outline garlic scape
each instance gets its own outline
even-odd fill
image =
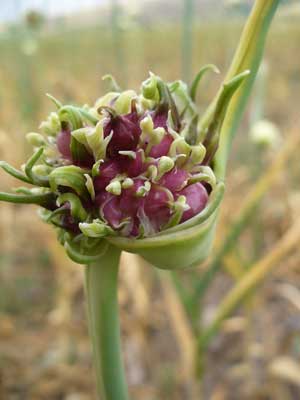
[[[33,185],[34,189],[22,188],[17,189],[23,194],[0,194],[0,200],[37,204],[42,207],[40,214],[44,220],[57,228],[59,240],[64,246],[69,256],[78,263],[89,264],[101,258],[110,246],[139,254],[157,267],[170,269],[197,264],[205,259],[211,246],[217,213],[224,191],[224,184],[214,172],[214,159],[218,146],[221,127],[232,96],[248,75],[248,71],[241,73],[222,85],[211,117],[206,124],[202,124],[194,101],[200,78],[204,72],[215,67],[207,66],[200,71],[190,88],[181,81],[167,83],[152,73],[142,84],[138,93],[132,90],[109,92],[97,100],[93,106],[62,105],[59,101],[50,96],[57,109],[40,125],[40,133],[31,132],[26,137],[34,148],[33,154],[20,172],[2,161],[0,165],[4,170],[23,182]]]

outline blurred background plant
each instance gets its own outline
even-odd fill
[[[300,373],[298,362],[300,355],[299,211],[300,205],[298,149],[300,145],[299,110],[300,99],[299,22],[300,9],[298,1],[283,1],[270,33],[263,65],[247,112],[235,141],[228,170],[226,195],[213,252],[206,265],[174,274],[155,272],[135,257],[126,253],[122,260],[120,298],[126,367],[132,398],[177,400],[184,398],[198,399],[198,379],[193,370],[195,357],[206,367],[202,384],[205,399],[221,400],[250,399],[295,400],[300,398]],[[215,63],[221,71],[221,76],[204,82],[201,95],[203,106],[209,102],[228,66],[252,1],[181,0],[171,1],[148,0],[71,2],[16,0],[0,5],[0,127],[0,157],[18,167],[27,154],[25,132],[35,129],[51,107],[43,93],[50,92],[64,102],[85,103],[97,98],[106,88],[101,76],[111,72],[124,88],[135,87],[147,74],[149,69],[170,81],[182,76],[188,81],[202,64]],[[0,248],[0,399],[33,400],[79,400],[94,399],[91,357],[85,322],[81,268],[68,261],[56,240],[54,232],[38,220],[35,208],[0,204]],[[7,189],[16,183],[1,171],[1,189]]]

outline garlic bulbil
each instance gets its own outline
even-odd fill
[[[90,106],[63,105],[53,97],[48,95],[57,108],[40,124],[40,133],[30,132],[27,137],[35,152],[20,172],[2,161],[0,166],[15,177],[35,186],[35,189],[19,188],[17,195],[2,194],[1,199],[7,201],[34,203],[42,207],[39,215],[58,229],[59,239],[72,259],[80,263],[89,263],[100,257],[109,244],[129,251],[138,252],[158,266],[167,267],[179,260],[170,261],[168,253],[175,242],[178,248],[186,247],[191,256],[184,255],[184,265],[190,265],[205,257],[210,247],[211,235],[205,235],[206,240],[199,241],[199,235],[212,229],[217,207],[222,197],[224,185],[214,173],[214,156],[218,148],[220,130],[230,98],[249,72],[240,74],[222,86],[210,118],[203,123],[198,113],[195,101],[198,84],[205,72],[211,70],[217,72],[216,67],[209,65],[201,69],[190,88],[182,81],[167,83],[153,73],[142,83],[139,91],[114,89],[98,99]],[[182,241],[189,237],[189,244]],[[151,249],[158,248],[154,254]],[[185,232],[181,237],[178,232]],[[112,77],[109,82],[115,83]]]

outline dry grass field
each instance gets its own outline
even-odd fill
[[[204,362],[205,368],[201,385],[205,400],[296,400],[300,398],[300,174],[299,161],[300,139],[300,60],[299,56],[300,24],[278,16],[269,34],[264,65],[234,144],[227,175],[225,200],[223,204],[212,259],[224,243],[236,221],[253,199],[259,198],[248,217],[240,235],[229,244],[218,262],[220,268],[200,305],[194,311],[194,321],[202,314],[202,324],[208,324],[221,298],[252,269],[268,270],[263,280],[230,315],[209,345]],[[83,288],[83,267],[70,262],[56,241],[55,232],[39,220],[35,207],[0,203],[0,400],[86,400],[95,399],[91,356],[87,332]],[[25,133],[37,130],[40,122],[54,107],[44,95],[48,92],[65,103],[92,103],[106,88],[100,77],[109,72],[122,82],[123,87],[136,88],[151,70],[168,80],[177,79],[181,73],[180,27],[173,25],[152,27],[128,26],[121,38],[122,52],[118,56],[110,32],[105,27],[86,24],[77,27],[51,26],[34,33],[20,27],[11,27],[2,32],[0,38],[0,157],[19,167],[28,154]],[[141,261],[125,254],[122,260],[119,297],[125,362],[132,398],[147,400],[199,400],[199,380],[192,371],[193,337],[188,317],[168,273],[159,273]],[[198,103],[201,109],[207,105],[224,76],[241,31],[241,20],[234,19],[221,22],[203,23],[195,28],[192,67],[194,73],[205,63],[215,63],[221,71],[220,75],[208,75],[199,90]],[[258,119],[268,119],[278,127],[281,137],[271,148],[258,148],[251,138],[250,132]],[[212,260],[204,265],[180,272],[177,277],[185,291],[190,291]],[[16,182],[0,172],[1,191],[15,186]]]

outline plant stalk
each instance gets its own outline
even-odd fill
[[[229,106],[221,131],[219,148],[216,159],[216,171],[220,179],[224,178],[229,151],[233,137],[236,132],[241,119],[249,96],[263,55],[267,34],[276,10],[279,4],[280,0],[256,0],[243,32],[241,39],[230,68],[226,77],[226,81],[239,73],[248,69],[252,72],[233,97]]]
[[[232,250],[241,234],[247,226],[255,210],[259,204],[262,198],[274,182],[284,167],[284,165],[287,161],[296,151],[300,143],[300,138],[293,136],[288,139],[285,145],[277,155],[274,161],[260,178],[250,192],[240,210],[237,217],[232,221],[230,229],[227,233],[225,238],[219,248],[215,251],[208,269],[202,274],[201,279],[197,282],[193,296],[193,301],[195,304],[202,299],[213,279],[221,267],[224,256]]]
[[[117,287],[120,253],[118,249],[110,247],[99,263],[94,263],[87,266],[85,271],[86,283],[86,293],[88,308],[89,329],[94,357],[94,362],[96,373],[96,381],[99,400],[129,400],[128,393],[125,377],[121,353],[120,332],[118,312]]]
[[[195,5],[195,0],[184,0],[183,17],[183,22],[182,45],[182,74],[185,81],[190,84],[191,82],[192,65],[193,45],[193,21]]]

